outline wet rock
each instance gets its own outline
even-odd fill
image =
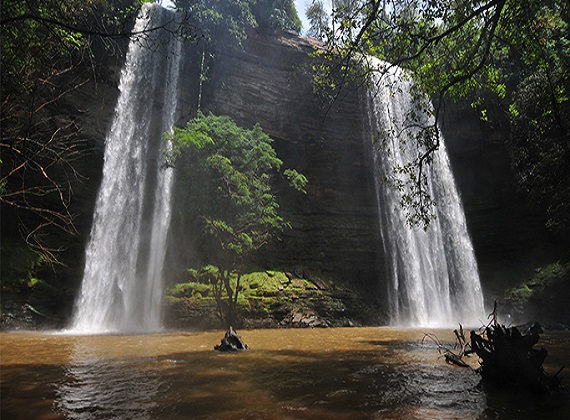
[[[284,326],[292,327],[309,328],[320,328],[329,327],[328,322],[320,317],[316,312],[310,309],[305,308],[295,307],[289,314],[281,323]]]
[[[249,346],[243,342],[241,338],[233,328],[231,325],[226,332],[224,337],[221,341],[220,345],[217,345],[213,348],[218,351],[229,352],[233,352],[247,350],[249,349]]]

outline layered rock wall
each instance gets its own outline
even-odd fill
[[[250,128],[257,123],[275,140],[275,146],[286,167],[296,168],[310,179],[306,195],[284,189],[280,204],[293,229],[284,233],[283,239],[267,248],[259,261],[259,266],[281,268],[309,276],[323,274],[369,290],[378,296],[384,274],[373,178],[363,133],[364,117],[357,88],[346,90],[331,107],[313,94],[310,75],[307,71],[312,59],[308,57],[316,40],[289,34],[263,34],[253,32],[244,43],[243,48],[219,52],[208,74],[209,78],[202,88],[202,111],[230,115],[240,125]],[[450,105],[444,118],[443,128],[460,192],[463,197],[468,223],[481,273],[486,299],[493,299],[545,261],[559,245],[551,242],[543,226],[543,220],[516,191],[505,145],[505,130],[482,126],[475,113],[466,106]],[[79,227],[83,235],[76,245],[82,245],[88,233],[102,162],[104,139],[112,118],[117,89],[109,82],[85,88],[75,100],[86,112],[80,116],[94,151],[86,165],[89,178],[76,192],[76,208],[83,213]],[[198,100],[199,55],[194,45],[187,45],[185,53],[178,124],[182,125],[195,114]],[[178,238],[170,249],[171,261],[176,267],[172,273],[172,282],[185,263],[184,256],[200,250],[186,249],[183,239]],[[80,276],[81,261],[76,261],[75,275]],[[182,220],[174,214],[173,223]],[[181,229],[175,224],[175,234]]]
[[[258,264],[314,273],[321,272],[369,287],[376,286],[379,269],[379,234],[373,178],[363,140],[363,123],[358,89],[346,90],[333,105],[326,104],[314,93],[309,67],[311,60],[308,56],[313,50],[315,40],[290,34],[270,35],[252,33],[244,43],[242,50],[227,50],[219,53],[210,71],[208,83],[204,87],[201,110],[219,115],[229,115],[241,126],[250,128],[258,123],[275,141],[274,145],[286,168],[295,168],[308,178],[307,195],[281,187],[280,202],[282,213],[292,223],[292,229],[285,232],[281,241],[266,248]],[[188,120],[195,110],[197,98],[195,81],[186,78],[185,102],[180,120]],[[195,73],[197,57],[193,63],[186,63],[186,74]]]

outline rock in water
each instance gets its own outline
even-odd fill
[[[218,351],[232,352],[237,351],[241,351],[249,349],[248,345],[244,343],[241,338],[233,328],[234,327],[230,326],[224,337],[221,341],[220,345],[217,345],[213,348]]]

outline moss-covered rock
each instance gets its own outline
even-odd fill
[[[521,323],[531,320],[538,320],[544,325],[555,327],[570,327],[570,261],[558,261],[543,267],[537,268],[533,276],[512,289],[507,290],[499,306],[504,317],[515,323]]]
[[[251,328],[284,327],[317,327],[371,325],[379,323],[377,303],[356,291],[343,287],[321,278],[298,278],[288,272],[273,271],[257,271],[244,274],[240,280],[240,291],[238,297],[238,310],[244,326]],[[216,328],[221,326],[217,313],[216,302],[211,293],[206,293],[206,288],[211,286],[200,283],[191,282],[179,284],[168,290],[166,301],[166,322],[168,327],[187,328]]]
[[[207,297],[210,292],[210,285],[202,283],[194,282],[190,282],[186,283],[181,283],[177,284],[174,288],[167,290],[167,296],[171,296],[177,298],[193,298],[191,297],[200,298]]]
[[[59,328],[65,326],[65,320],[71,310],[73,299],[72,291],[65,279],[66,267],[56,267],[45,262],[43,258],[33,252],[21,238],[3,229],[2,234],[2,250],[0,306],[0,329],[5,330],[52,328]]]

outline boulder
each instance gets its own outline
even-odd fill
[[[213,348],[218,351],[229,352],[233,352],[247,350],[249,349],[249,346],[243,342],[241,338],[233,328],[231,325],[226,332],[224,337],[221,341],[220,345],[217,345]]]

